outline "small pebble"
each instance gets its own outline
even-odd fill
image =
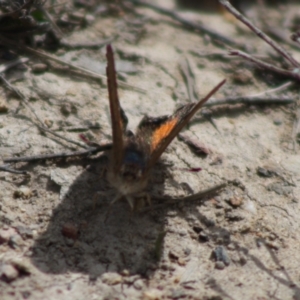
[[[187,262],[184,258],[180,257],[179,257],[177,261],[180,266],[185,266]]]
[[[222,270],[226,267],[224,263],[225,262],[219,261],[218,260],[215,264],[215,268],[221,270]]]
[[[6,101],[3,97],[0,97],[0,113],[6,113],[8,110],[8,105]]]
[[[11,248],[16,249],[20,247],[23,243],[23,241],[19,234],[15,234],[11,236],[8,242],[8,244]]]
[[[278,119],[274,119],[273,122],[274,125],[279,126],[282,124],[282,120]]]
[[[77,240],[79,236],[79,231],[78,227],[71,223],[65,223],[62,228],[61,231],[62,235],[68,238],[69,239]]]
[[[141,290],[144,286],[144,283],[142,279],[139,279],[135,281],[133,285],[137,290]]]
[[[206,232],[204,232],[204,231],[200,233],[198,237],[200,242],[205,243],[203,242],[208,242],[209,241],[209,237]]]
[[[259,176],[266,177],[271,177],[275,175],[273,170],[269,169],[266,167],[258,167],[257,169],[257,173]]]
[[[194,232],[199,233],[203,230],[203,228],[197,225],[193,226],[193,228]]]
[[[19,273],[28,275],[32,273],[34,269],[30,262],[24,259],[16,258],[17,259],[12,259],[11,263],[19,272]]]
[[[2,264],[4,265],[0,266],[0,277],[3,281],[10,282],[16,279],[19,275],[19,274],[18,270],[11,265],[9,264]]]
[[[229,203],[232,207],[236,208],[242,205],[243,201],[243,198],[241,197],[235,196],[229,199]]]
[[[227,253],[226,249],[222,246],[218,246],[213,250],[212,255],[216,261],[217,262],[223,262],[227,267],[230,263],[230,260]]]
[[[101,277],[102,282],[107,284],[108,285],[114,285],[118,284],[122,282],[122,276],[117,273],[107,272],[109,273],[104,273]]]
[[[21,198],[26,199],[30,198],[33,194],[32,190],[29,188],[25,186],[20,186],[14,193],[14,197],[17,198]]]
[[[16,230],[13,228],[8,228],[6,229],[0,229],[0,244],[3,243],[4,243],[8,242],[11,237],[12,236],[16,234]]]
[[[149,290],[145,292],[144,293],[142,299],[149,300],[157,300],[162,299],[162,294],[163,292],[159,290],[155,289],[150,289],[152,290]]]
[[[275,250],[279,250],[280,247],[278,243],[274,241],[267,241],[266,243],[266,247],[267,246],[270,248]]]
[[[29,238],[33,238],[33,232],[30,228],[23,226],[17,226],[16,228],[18,232],[22,237],[24,239]]]
[[[180,256],[176,251],[172,250],[170,250],[169,253],[169,258],[172,260],[177,260]]]
[[[77,112],[77,107],[70,103],[65,103],[61,106],[60,110],[63,115],[68,116],[71,114],[76,114]]]
[[[42,73],[46,71],[47,71],[48,67],[46,64],[42,63],[39,63],[32,65],[32,72],[35,73]]]
[[[91,24],[95,21],[95,19],[94,15],[88,14],[86,14],[85,17],[85,22],[90,25]]]

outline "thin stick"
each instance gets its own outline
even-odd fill
[[[0,78],[5,84],[8,88],[10,90],[16,94],[25,104],[30,110],[38,121],[42,124],[43,124],[42,120],[40,119],[33,108],[32,108],[27,99],[20,91],[20,90],[15,87],[8,82],[3,75],[4,74],[0,74]]]
[[[258,105],[268,105],[272,104],[277,105],[285,105],[290,104],[295,102],[297,100],[290,98],[279,98],[281,97],[275,98],[264,98],[249,96],[250,97],[246,97],[240,96],[242,97],[233,97],[231,98],[229,97],[221,99],[210,99],[210,101],[205,104],[204,103],[204,107],[211,107],[219,105],[230,105],[239,104]]]
[[[244,45],[242,45],[236,42],[228,37],[226,37],[215,31],[209,28],[204,25],[188,20],[182,17],[177,13],[171,10],[169,10],[151,3],[139,0],[127,0],[130,2],[134,4],[135,4],[149,8],[163,15],[165,15],[179,22],[183,25],[185,26],[209,35],[212,39],[216,40],[231,46],[240,47],[244,48]]]
[[[53,18],[46,8],[45,9],[43,5],[38,5],[38,8],[42,11],[46,18],[51,24],[53,29],[57,36],[59,38],[63,37],[63,33],[60,29],[55,22]]]
[[[299,62],[298,62],[282,47],[263,32],[257,27],[248,19],[244,16],[238,11],[226,0],[219,0],[219,3],[239,20],[243,23],[267,43],[287,60],[296,68],[299,68],[300,66]]]
[[[0,65],[0,73],[2,73],[15,66],[19,64],[26,63],[29,59],[24,57],[23,58],[19,58],[8,62],[4,64]]]
[[[61,159],[70,157],[83,156],[87,156],[100,152],[104,151],[109,150],[113,147],[111,143],[107,143],[107,144],[100,145],[97,147],[93,147],[86,149],[88,150],[81,151],[77,151],[69,153],[62,153],[50,154],[40,155],[28,156],[12,158],[2,159],[6,163],[27,162],[31,162],[44,160],[53,159]]]
[[[144,213],[150,211],[159,209],[166,208],[166,206],[173,205],[186,202],[187,201],[191,202],[192,201],[199,201],[200,199],[204,202],[204,201],[208,199],[202,199],[203,198],[209,195],[213,194],[227,186],[228,182],[224,182],[222,183],[217,185],[190,196],[184,197],[177,199],[172,199],[165,197],[155,197],[155,199],[161,202],[161,201],[165,201],[165,203],[159,204],[141,209],[139,212]]]
[[[84,49],[91,48],[100,48],[108,44],[112,43],[115,39],[115,37],[112,37],[104,40],[85,42],[70,42],[66,39],[61,39],[59,42],[60,45],[66,48],[72,48],[70,49],[79,48],[86,48]]]
[[[107,79],[106,76],[96,73],[81,67],[76,66],[70,63],[64,61],[52,55],[33,49],[29,47],[18,44],[2,36],[0,36],[0,43],[4,44],[4,45],[19,49],[19,50],[28,52],[29,53],[36,55],[41,58],[48,59],[56,62],[62,65],[66,65],[72,69],[83,72],[93,78],[100,79]],[[133,86],[122,81],[118,80],[118,84],[121,86],[128,88],[133,89],[141,93],[145,93],[147,92],[143,89],[136,87]]]
[[[0,79],[5,83],[7,87],[17,95],[25,104],[30,110],[35,117],[41,125],[33,121],[31,122],[34,124],[42,131],[45,132],[47,132],[61,139],[85,149],[87,148],[87,146],[83,144],[77,142],[73,140],[67,138],[56,133],[45,127],[44,126],[42,121],[36,113],[34,109],[32,108],[27,99],[17,88],[13,86],[5,79],[3,75],[0,74]]]
[[[7,165],[1,165],[0,167],[0,171],[1,171],[17,174],[21,174],[26,175],[29,173],[25,171],[16,170],[11,168]]]
[[[198,100],[197,94],[195,90],[195,83],[194,76],[191,69],[190,65],[187,59],[186,58],[183,60],[181,60],[179,64],[180,70],[184,79],[186,86],[189,98],[191,102],[197,102]]]
[[[242,51],[238,50],[229,50],[229,54],[234,56],[238,56],[243,58],[256,64],[260,67],[271,71],[281,75],[295,79],[299,81],[300,81],[300,74],[296,72],[286,70],[275,66],[271,64],[267,63],[248,54]]]
[[[294,84],[294,82],[290,81],[276,88],[267,90],[263,92],[256,94],[248,96],[251,97],[260,97],[264,95],[268,95],[274,93],[280,92],[286,89]]]

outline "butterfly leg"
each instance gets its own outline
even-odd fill
[[[131,211],[133,211],[135,207],[135,200],[133,196],[127,195],[126,194],[126,199],[131,209]]]

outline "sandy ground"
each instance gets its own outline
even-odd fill
[[[187,196],[223,182],[228,182],[223,190],[203,201],[185,202],[175,206],[167,205],[162,209],[132,214],[127,203],[122,201],[115,204],[104,223],[109,203],[114,194],[104,178],[105,160],[99,155],[87,158],[16,164],[11,166],[30,172],[30,177],[1,172],[0,229],[0,299],[300,299],[300,284],[299,235],[300,159],[298,145],[294,143],[293,131],[296,104],[281,106],[274,105],[254,106],[238,104],[204,109],[184,131],[186,135],[201,143],[211,151],[207,156],[200,156],[193,153],[185,143],[175,138],[163,156],[165,164],[156,166],[149,188],[151,195]],[[73,33],[69,40],[103,39],[117,35],[113,43],[117,62],[126,70],[120,74],[127,83],[146,92],[119,87],[121,103],[129,119],[130,127],[134,129],[144,114],[155,116],[170,114],[178,107],[190,101],[179,67],[181,61],[187,59],[193,72],[199,97],[203,96],[220,81],[226,77],[228,83],[213,97],[248,96],[264,92],[284,84],[287,80],[254,68],[238,59],[210,54],[225,53],[227,47],[214,45],[208,36],[186,29],[149,9],[139,7],[140,16],[96,17],[93,23],[85,29]],[[25,68],[15,68],[10,71],[10,78],[24,77],[13,84],[30,99],[30,104],[41,120],[57,133],[80,143],[79,132],[100,143],[110,139],[111,131],[106,84],[82,77],[50,70],[37,74],[31,68],[40,61],[33,56]],[[32,122],[35,116],[1,85],[1,100],[8,110],[0,116],[0,146],[2,158],[74,151],[80,149],[63,140],[41,132]],[[182,15],[192,20],[205,23],[209,27],[246,45],[251,53],[267,57],[275,53],[262,41],[238,22],[227,18],[223,14],[185,11]],[[97,71],[105,66],[105,48],[94,50],[83,49],[59,52],[59,57]],[[282,24],[280,10],[268,9],[271,25]],[[277,97],[298,99],[298,88],[275,93]],[[296,4],[283,11],[295,15],[300,6]],[[188,172],[182,169],[202,167],[199,173]],[[300,57],[299,50],[291,49],[295,58]],[[174,2],[166,1],[166,7],[172,8]],[[254,7],[247,12],[256,17]]]

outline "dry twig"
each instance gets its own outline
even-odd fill
[[[259,105],[268,105],[272,104],[277,105],[285,105],[290,104],[295,102],[295,99],[289,98],[285,98],[279,97],[275,98],[275,97],[271,98],[267,98],[252,96],[246,97],[240,96],[242,97],[229,97],[221,99],[212,99],[203,106],[208,107],[210,107],[220,105],[231,105],[238,104]]]
[[[226,37],[202,24],[197,23],[186,19],[174,11],[158,6],[154,4],[139,0],[126,0],[128,1],[134,4],[135,4],[149,8],[159,13],[167,16],[179,22],[183,25],[185,26],[201,32],[208,35],[214,40],[221,42],[228,45],[238,47],[243,47],[244,46],[236,42],[228,37]]]
[[[49,133],[59,138],[68,142],[76,145],[82,148],[87,148],[87,146],[67,138],[56,133],[49,129],[44,126],[42,121],[36,113],[34,109],[32,108],[27,99],[18,89],[13,86],[5,79],[3,75],[0,74],[0,79],[5,83],[7,87],[17,95],[30,110],[37,120],[41,125],[33,121],[32,121],[41,131]]]
[[[248,27],[262,39],[281,55],[288,61],[296,68],[299,68],[300,66],[299,62],[298,62],[282,47],[263,32],[237,10],[226,0],[219,0],[220,4],[232,14],[239,20]]]
[[[29,172],[18,170],[16,170],[11,168],[7,165],[1,165],[0,167],[0,171],[8,172],[11,173],[16,174],[20,174],[27,175],[28,173]]]
[[[229,54],[234,56],[238,56],[244,58],[244,59],[254,63],[259,66],[259,67],[264,68],[280,75],[292,78],[293,79],[300,80],[300,75],[297,68],[296,70],[295,68],[295,73],[294,71],[290,71],[277,67],[272,64],[267,63],[248,54],[242,51],[238,50],[229,50]]]
[[[4,64],[0,65],[0,74],[15,66],[19,64],[25,63],[30,59],[26,58],[17,58],[17,59],[10,61]]]
[[[28,156],[12,158],[7,158],[3,160],[6,163],[27,162],[31,162],[44,160],[53,159],[64,159],[70,157],[75,157],[80,156],[82,157],[87,156],[108,150],[110,150],[112,146],[113,145],[109,143],[107,144],[100,145],[96,147],[91,147],[86,150],[81,151],[77,151],[69,153],[62,153],[50,154],[40,155]]]
[[[28,53],[36,55],[41,58],[44,59],[51,60],[62,65],[68,66],[68,67],[77,71],[80,71],[84,73],[92,78],[99,79],[105,79],[106,81],[106,76],[96,73],[81,67],[76,66],[70,63],[64,61],[54,56],[41,51],[36,50],[31,48],[27,46],[22,45],[12,41],[11,40],[6,38],[1,35],[0,38],[0,43],[6,46],[7,46],[21,50],[23,54],[24,51]],[[118,83],[121,86],[128,88],[133,89],[141,93],[145,93],[146,91],[140,88],[131,85],[119,80]]]

